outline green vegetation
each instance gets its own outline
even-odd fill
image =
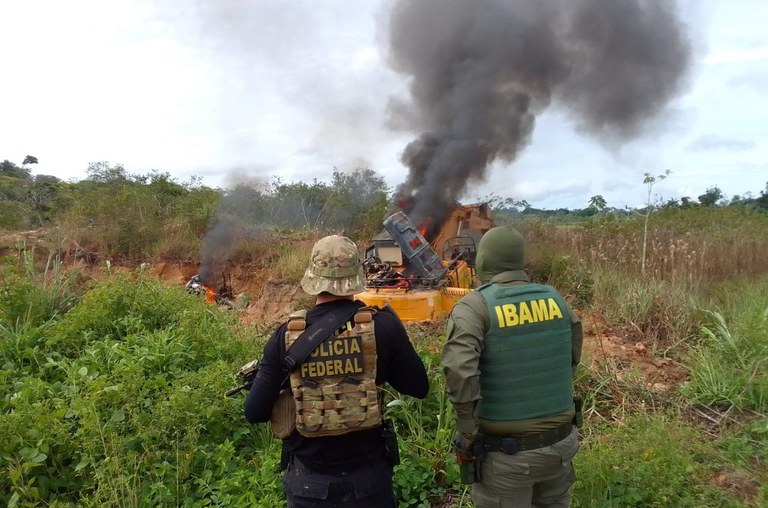
[[[225,223],[241,234],[228,263],[257,266],[274,278],[295,281],[301,278],[310,243],[321,234],[345,230],[363,243],[377,232],[388,204],[383,180],[369,170],[334,175],[330,185],[320,182],[209,189],[194,181],[181,185],[164,174],[130,175],[120,166],[92,164],[87,180],[76,183],[42,179],[6,161],[0,167],[0,227],[9,231],[45,227],[46,234],[35,244],[3,245],[0,296],[0,506],[280,506],[283,496],[279,473],[280,447],[265,425],[249,426],[242,417],[242,398],[223,398],[239,365],[259,356],[271,326],[242,324],[237,313],[212,306],[178,287],[152,278],[136,265],[150,260],[194,260],[211,225]],[[696,203],[672,203],[634,213],[610,210],[600,195],[591,200],[589,212],[550,213],[497,211],[497,223],[514,223],[529,241],[529,273],[562,289],[583,319],[590,335],[576,387],[586,400],[582,450],[576,457],[575,506],[618,507],[630,506],[751,507],[768,505],[768,257],[768,193],[725,203],[715,187]],[[453,434],[453,416],[438,366],[443,337],[441,325],[408,325],[409,332],[429,371],[431,394],[424,402],[386,393],[387,411],[399,432],[402,462],[396,470],[395,485],[402,507],[472,507],[447,443]],[[614,335],[661,371],[672,365],[680,376],[650,380],[625,357],[607,355],[601,349]],[[93,271],[108,260],[128,266],[121,270],[106,268],[93,281],[71,266],[74,260]]]
[[[144,175],[130,175],[123,166],[100,162],[89,165],[86,179],[79,182],[63,182],[45,175],[32,177],[28,169],[18,167],[6,160],[0,166],[0,230],[16,231],[55,226],[55,233],[49,239],[54,247],[92,262],[98,259],[132,262],[157,258],[182,260],[198,252],[206,232],[215,224],[225,224],[242,238],[257,238],[266,230],[345,231],[355,239],[368,239],[377,233],[388,205],[386,185],[382,177],[365,167],[346,174],[334,169],[330,182],[286,183],[276,177],[270,184],[241,184],[231,189],[214,189],[204,186],[196,178],[186,183],[178,183],[168,174],[154,171]]]

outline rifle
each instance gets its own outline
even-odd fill
[[[251,387],[260,367],[260,360],[252,360],[244,365],[238,370],[237,374],[243,381],[241,385],[226,391],[225,396],[228,397],[235,395],[243,390],[249,390]]]

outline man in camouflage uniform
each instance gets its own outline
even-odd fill
[[[456,411],[458,431],[453,443],[458,462],[475,468],[472,495],[477,507],[569,507],[571,498],[571,486],[575,478],[571,461],[580,446],[574,424],[576,412],[573,395],[572,376],[580,359],[583,337],[581,323],[572,310],[554,288],[530,282],[524,268],[524,242],[519,232],[509,227],[496,227],[487,232],[479,242],[476,265],[481,287],[466,296],[455,305],[446,325],[446,337],[441,364],[446,377],[448,395]]]
[[[279,326],[266,344],[261,365],[245,403],[245,417],[252,423],[268,421],[281,389],[291,388],[295,401],[296,424],[283,439],[283,483],[289,507],[354,507],[391,508],[397,506],[392,483],[393,463],[392,436],[382,429],[377,386],[388,383],[400,393],[421,398],[428,394],[428,382],[425,367],[416,353],[400,320],[391,309],[368,309],[353,296],[364,290],[364,276],[356,245],[346,237],[333,235],[321,239],[313,247],[309,266],[301,282],[302,290],[316,297],[316,304],[305,316],[295,317]],[[311,354],[289,375],[283,363],[287,344],[297,339],[303,329],[332,314],[354,315],[348,322],[318,345]],[[359,392],[356,387],[372,386],[372,391]],[[370,415],[376,415],[377,421],[371,421]],[[360,416],[359,411],[365,411],[366,417]]]

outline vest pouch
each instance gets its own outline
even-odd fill
[[[279,395],[274,405],[270,416],[271,430],[274,436],[280,439],[287,439],[291,434],[295,428],[296,424],[296,410],[294,397],[290,388],[285,388],[280,390]]]

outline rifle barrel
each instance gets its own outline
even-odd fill
[[[228,397],[232,396],[238,393],[243,390],[250,388],[251,382],[246,382],[241,385],[237,387],[231,389],[225,393],[225,396]]]

